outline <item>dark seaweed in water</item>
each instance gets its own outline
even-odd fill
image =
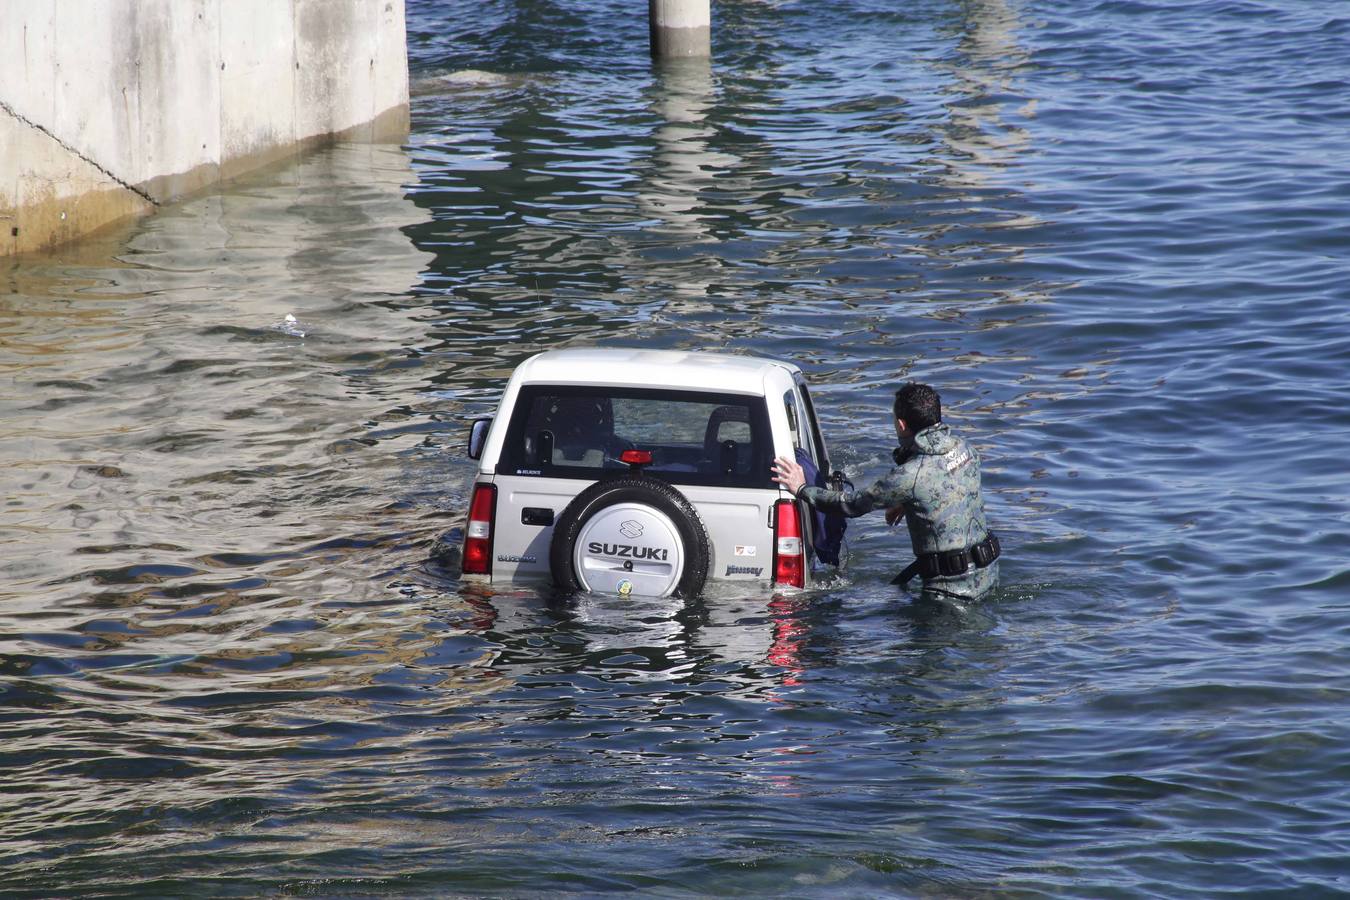
[[[341,146],[177,207],[74,252],[7,262],[0,340],[6,493],[0,597],[0,890],[36,895],[587,894],[1211,896],[1222,892],[1322,896],[1348,892],[1347,570],[1350,313],[1345,242],[1350,31],[1331,4],[716,3],[714,64],[650,67],[642,11],[628,3],[410,3],[415,128],[406,148]],[[978,609],[918,606],[886,585],[909,552],[877,516],[852,523],[847,570],[809,597],[709,595],[687,603],[469,592],[429,555],[465,506],[467,420],[489,413],[511,368],[535,350],[592,343],[726,350],[794,359],[808,371],[837,461],[860,484],[889,465],[888,389],[900,378],[931,380],[984,457],[991,517],[1006,542],[1001,593]]]

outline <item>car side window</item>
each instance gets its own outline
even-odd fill
[[[814,406],[808,387],[804,381],[797,383],[806,415],[807,426],[814,451],[815,460],[819,468],[825,470],[829,468],[829,460],[825,448]]]
[[[784,395],[784,402],[792,443],[795,450],[804,448],[812,461],[818,464],[818,460],[813,443],[808,435],[809,421],[803,412],[795,390],[789,390]]]

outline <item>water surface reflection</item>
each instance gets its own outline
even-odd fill
[[[0,775],[0,886],[42,895],[113,890],[160,894],[649,892],[889,896],[1001,892],[1082,895],[1334,891],[1345,854],[1345,568],[1335,550],[1345,542],[1342,258],[1327,251],[1344,205],[1334,84],[1344,80],[1345,31],[1316,11],[1164,10],[1133,3],[1062,11],[1018,4],[723,4],[713,65],[652,68],[628,4],[563,7],[492,0],[449,20],[442,5],[410,2],[416,100],[409,148],[338,147],[164,213],[74,253],[6,262],[0,297],[0,460],[8,501],[0,515]],[[432,549],[463,508],[465,419],[491,412],[503,379],[530,352],[579,342],[719,349],[793,359],[808,370],[835,458],[859,483],[887,468],[892,437],[885,415],[894,381],[917,376],[942,386],[948,416],[983,452],[992,518],[1009,540],[1000,594],[978,609],[919,606],[887,585],[909,554],[878,518],[852,524],[848,567],[808,596],[716,592],[685,604],[463,590]]]

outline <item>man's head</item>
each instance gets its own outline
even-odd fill
[[[930,385],[912,382],[906,384],[896,391],[893,410],[897,423],[897,433],[904,440],[933,425],[940,423],[942,419],[940,396]]]

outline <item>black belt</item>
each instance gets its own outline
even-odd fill
[[[892,584],[905,585],[916,575],[920,575],[925,579],[958,576],[966,573],[972,565],[976,568],[986,568],[1001,555],[1001,548],[997,537],[991,530],[983,540],[967,548],[922,554],[893,580]]]

